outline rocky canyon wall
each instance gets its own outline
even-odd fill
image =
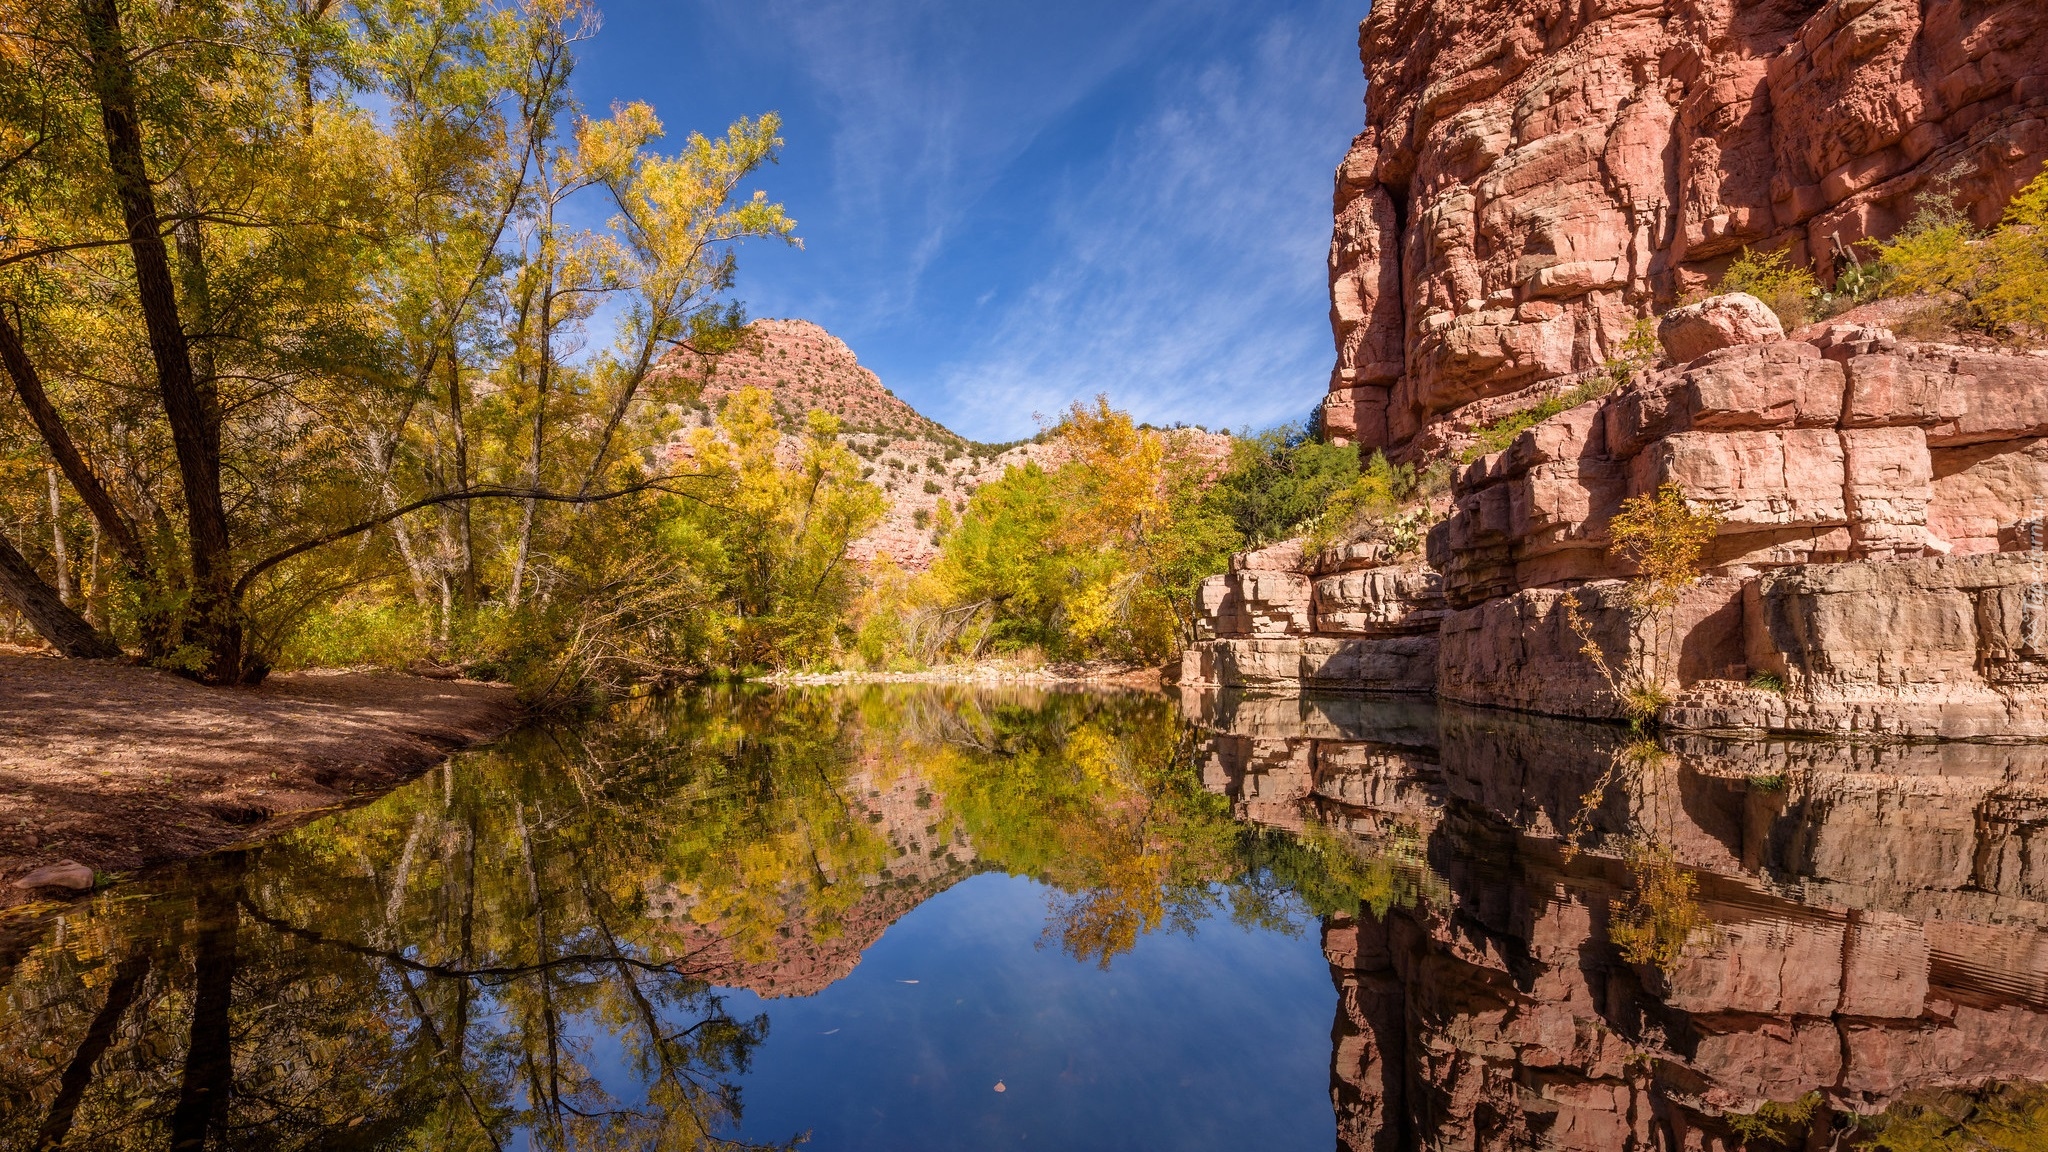
[[[1741,248],[1785,249],[1829,280],[1838,251],[1897,230],[1932,184],[1947,180],[1959,204],[1984,226],[2048,158],[2048,7],[2035,0],[1472,0],[1378,0],[1359,32],[1367,82],[1366,123],[1337,171],[1330,276],[1337,358],[1323,415],[1330,434],[1407,459],[1441,447],[1504,398],[1535,397],[1608,360],[1634,324],[1709,283]]]
[[[1758,299],[1704,291],[1741,249],[1782,250],[1827,278],[1860,240],[1890,235],[1934,192],[1988,225],[2048,161],[2048,4],[1952,0],[1534,3],[1381,0],[1360,30],[1368,80],[1367,124],[1340,169],[1330,275],[1338,360],[1324,412],[1325,434],[1416,463],[1453,461],[1448,507],[1427,534],[1425,554],[1367,542],[1306,556],[1293,544],[1241,555],[1200,593],[1204,635],[1182,664],[1182,682],[1264,689],[1340,687],[1405,692],[1556,715],[1612,719],[1662,696],[1660,719],[1675,726],[1961,738],[2048,735],[2048,353],[1901,338],[1883,325],[1889,302],[1791,331]],[[1610,526],[1625,502],[1673,487],[1717,521],[1696,586],[1649,622],[1634,610]],[[1522,431],[1502,450],[1476,456],[1474,429],[1567,393],[1578,403]],[[1662,355],[1656,366],[1612,370],[1621,341],[1650,320]]]
[[[1426,558],[1368,541],[1307,556],[1297,542],[1240,555],[1200,589],[1201,639],[1183,659],[1181,682],[1257,689],[1340,688],[1434,694],[1449,700],[1589,719],[1622,717],[1630,683],[1650,683],[1666,696],[1659,718],[1673,726],[1954,738],[2048,736],[2048,355],[1902,342],[1880,328],[1831,324],[1805,340],[1786,340],[1773,323],[1761,330],[1666,335],[1673,350],[1692,338],[1721,346],[1546,419],[1453,473],[1448,512],[1427,534]],[[1648,619],[1631,606],[1631,566],[1612,549],[1611,522],[1626,500],[1649,496],[1672,484],[1717,521],[1702,557],[1705,576]],[[1708,311],[1743,297],[1709,297]]]

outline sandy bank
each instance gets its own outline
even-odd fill
[[[459,749],[490,741],[512,728],[519,715],[510,690],[496,686],[361,673],[275,675],[261,689],[212,690],[155,670],[131,665],[0,654],[0,908],[37,898],[12,882],[40,866],[69,858],[103,872],[122,871],[195,855],[268,835],[361,796],[389,788]]]

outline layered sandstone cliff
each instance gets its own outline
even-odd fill
[[[1492,400],[1542,394],[1609,359],[1634,324],[1711,282],[1740,248],[1782,249],[1830,279],[1838,251],[1897,230],[1933,181],[1948,180],[1958,201],[1984,226],[2048,158],[2048,9],[2034,0],[1760,0],[1631,0],[1593,5],[1550,0],[1379,0],[1359,31],[1368,83],[1366,123],[1337,172],[1330,278],[1337,360],[1324,413],[1331,434],[1407,458],[1453,441]]]
[[[1881,328],[1833,324],[1798,342],[1771,328],[1698,334],[1666,325],[1667,348],[1704,340],[1706,352],[1545,420],[1453,474],[1451,511],[1428,532],[1426,560],[1359,543],[1309,558],[1293,545],[1243,555],[1201,590],[1206,638],[1183,661],[1183,682],[1255,688],[1334,687],[1434,693],[1446,699],[1568,716],[1619,718],[1628,705],[1610,671],[1624,668],[1672,697],[1661,718],[1678,727],[1792,730],[1933,737],[2048,736],[2048,356],[1904,342]],[[1610,522],[1624,502],[1673,484],[1719,521],[1703,559],[1707,575],[1649,623],[1631,611],[1626,582],[1633,570],[1611,550]],[[1586,653],[1588,639],[1605,654],[1606,672]]]
[[[1338,358],[1323,416],[1326,434],[1417,463],[1455,459],[1450,508],[1418,557],[1357,545],[1326,556],[1248,553],[1202,589],[1205,636],[1183,663],[1184,682],[1256,688],[1339,687],[1401,691],[1552,714],[1615,719],[1627,709],[1622,680],[1671,696],[1661,718],[1669,725],[1943,737],[2048,736],[2048,354],[1906,340],[1857,312],[1789,333],[1760,300],[1705,291],[1741,249],[1783,250],[1827,280],[1861,240],[1891,235],[1930,194],[1948,197],[1984,225],[2048,162],[2048,8],[2034,2],[1644,0],[1613,5],[1384,0],[1361,27],[1368,120],[1339,170],[1330,287]],[[1623,502],[1672,486],[1719,519],[1701,582],[1653,622],[1633,614],[1609,528]],[[1565,393],[1582,402],[1525,430],[1505,450],[1471,458],[1475,429]],[[1617,372],[1623,338],[1654,321],[1662,366]]]

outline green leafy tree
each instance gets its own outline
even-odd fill
[[[1356,446],[1328,444],[1312,438],[1301,425],[1285,425],[1234,439],[1229,464],[1209,490],[1206,501],[1228,520],[1245,547],[1261,547],[1290,537],[1320,517],[1334,495],[1351,485],[1360,472],[1360,458]]]
[[[568,88],[577,46],[596,26],[581,0],[331,5],[322,0],[282,8],[246,0],[166,7],[94,0],[84,5],[5,4],[0,30],[0,217],[7,224],[0,273],[0,357],[33,440],[8,447],[61,472],[71,491],[57,513],[87,520],[99,543],[81,580],[84,612],[44,592],[57,557],[0,550],[1,590],[68,650],[103,654],[120,641],[160,664],[217,684],[259,679],[303,627],[336,632],[338,609],[418,630],[437,656],[502,623],[483,610],[535,613],[514,629],[546,634],[556,576],[587,564],[595,505],[669,486],[655,453],[695,380],[655,369],[679,345],[712,358],[735,345],[743,316],[728,300],[737,241],[793,238],[793,221],[762,195],[741,188],[781,146],[775,116],[740,120],[717,140],[691,134],[674,153],[661,151],[662,125],[644,104],[586,117]],[[567,228],[561,210],[572,201],[599,210],[600,228]],[[597,316],[617,323],[591,341]],[[648,523],[629,511],[613,527]]]
[[[1977,233],[1944,186],[1937,186],[1924,199],[1909,225],[1877,250],[1887,295],[1927,294],[1944,303],[1954,324],[2020,343],[2048,339],[2048,167],[2006,206],[1999,227],[1986,234]]]
[[[690,474],[698,482],[688,499],[677,502],[673,534],[695,539],[718,591],[723,618],[718,663],[731,668],[782,668],[826,660],[839,641],[842,622],[859,588],[848,546],[880,520],[883,499],[878,488],[860,479],[860,460],[837,439],[838,419],[821,411],[810,412],[796,467],[783,467],[776,458],[780,440],[770,394],[750,387],[730,397],[715,427],[697,430],[691,442],[695,462]]]

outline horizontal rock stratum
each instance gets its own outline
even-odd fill
[[[1903,342],[1885,330],[1836,324],[1809,341],[1774,339],[1727,345],[1542,421],[1454,474],[1450,513],[1428,533],[1426,562],[1366,543],[1306,557],[1297,543],[1240,555],[1199,593],[1203,637],[1183,661],[1182,682],[1262,689],[1341,688],[1438,694],[1445,699],[1559,715],[1615,719],[1626,709],[1619,690],[1584,651],[1590,637],[1613,668],[1638,668],[1669,695],[1663,718],[1673,725],[1955,738],[2048,735],[2048,356]],[[1626,583],[1633,571],[1610,551],[1610,522],[1627,498],[1650,495],[1669,483],[1720,519],[1703,557],[1708,573],[1647,627],[1631,613]],[[1567,598],[1585,626],[1572,626]]]
[[[2037,0],[1763,0],[1757,3],[1657,0],[1585,5],[1554,0],[1379,0],[1359,30],[1368,89],[1366,123],[1337,171],[1330,277],[1337,359],[1324,412],[1331,433],[1406,458],[1443,442],[1471,405],[1532,390],[1602,364],[1636,323],[1710,284],[1740,249],[1782,250],[1830,280],[1835,252],[1897,230],[1933,183],[1948,178],[1957,202],[1985,227],[2048,157],[2048,7]]]
[[[1276,691],[1341,688],[1404,692],[1555,715],[1613,719],[1658,704],[1664,722],[1687,727],[1967,738],[2048,735],[2048,355],[1902,339],[1861,312],[1789,332],[1764,300],[1710,289],[1744,248],[1776,252],[1829,282],[1862,240],[1892,236],[1933,193],[1987,227],[2048,159],[2048,7],[2035,0],[1762,0],[1754,3],[1381,0],[1360,28],[1367,120],[1338,170],[1329,276],[1337,360],[1322,417],[1325,435],[1416,464],[1463,458],[1423,557],[1365,543],[1306,558],[1295,545],[1242,555],[1200,590],[1201,639],[1183,660],[1182,682]],[[1609,526],[1626,501],[1672,486],[1719,519],[1698,583],[1652,620],[1634,612]],[[1525,429],[1504,450],[1471,458],[1479,429],[1538,406],[1576,404]],[[1654,331],[1665,368],[1616,371],[1626,339]]]

